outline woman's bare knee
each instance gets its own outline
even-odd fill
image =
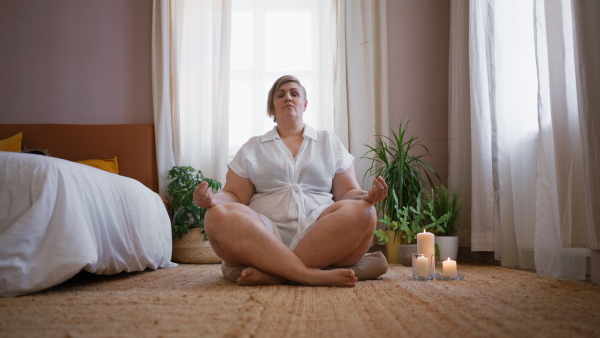
[[[238,233],[251,230],[247,227],[263,227],[265,224],[258,214],[247,206],[237,203],[230,203],[212,207],[208,209],[205,215],[205,229],[208,235],[221,233],[225,233],[229,236],[234,233]]]
[[[204,226],[206,231],[211,231],[213,227],[217,227],[221,223],[224,218],[226,214],[226,209],[223,204],[218,206],[215,206],[208,209],[205,214],[204,222]]]
[[[235,219],[239,217],[240,208],[232,204],[224,204],[209,208],[206,212],[204,222],[205,231],[209,237],[212,235],[214,236],[222,232],[228,232],[230,227],[235,225]]]
[[[254,214],[254,212],[246,206],[238,203],[229,203],[212,207],[207,210],[205,216],[205,225],[209,226],[226,222],[230,222],[232,218],[238,217],[239,213]]]
[[[377,213],[376,209],[372,204],[371,206],[366,208],[365,211],[364,218],[365,216],[364,223],[365,225],[370,228],[374,231],[377,221]]]
[[[349,203],[343,206],[343,212],[348,215],[353,226],[357,227],[364,228],[364,230],[370,230],[374,231],[376,224],[377,219],[377,215],[376,210],[374,206],[368,203],[361,201],[348,201]]]

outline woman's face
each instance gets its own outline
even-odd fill
[[[275,117],[278,123],[288,119],[298,119],[302,122],[303,113],[306,109],[308,101],[304,99],[300,85],[294,82],[287,82],[279,87],[279,88],[275,93],[273,100],[273,104],[275,112]]]

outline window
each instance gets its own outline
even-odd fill
[[[237,151],[250,137],[264,134],[276,124],[267,116],[267,95],[271,85],[280,76],[289,74],[298,77],[307,90],[309,104],[304,116],[304,121],[317,129],[324,129],[331,126],[333,119],[332,112],[327,112],[327,116],[319,113],[320,99],[319,77],[321,76],[320,57],[320,17],[318,0],[287,1],[279,0],[234,0],[232,10],[230,89],[229,144],[229,157],[233,157]]]
[[[538,125],[537,112],[538,78],[535,52],[534,31],[533,2],[517,0],[494,2],[496,12],[495,27],[495,46],[494,51],[497,70],[495,74],[497,103],[496,109],[500,118],[505,120],[511,126],[510,130],[515,133],[514,138],[520,138],[527,135],[528,139],[537,134]]]

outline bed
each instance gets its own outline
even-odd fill
[[[48,156],[22,152],[0,151],[0,296],[18,296],[46,289],[63,282],[82,271],[98,274],[112,274],[177,266],[171,260],[172,246],[170,220],[162,198],[157,192],[157,180],[153,125],[54,125],[0,125],[0,141],[22,132],[21,147],[27,150],[40,149],[48,152]],[[94,167],[89,160],[105,162],[115,166],[118,174]]]

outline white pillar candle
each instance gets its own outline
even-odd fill
[[[425,231],[424,229],[423,233],[417,234],[417,253],[422,254],[432,254],[435,258],[435,237],[433,233]]]
[[[443,262],[443,277],[446,278],[452,278],[457,276],[457,268],[456,261],[452,260],[448,257],[448,260],[444,261]]]
[[[428,276],[429,268],[429,261],[427,257],[423,256],[418,256],[416,260],[417,268],[417,276],[422,278],[426,278]]]

